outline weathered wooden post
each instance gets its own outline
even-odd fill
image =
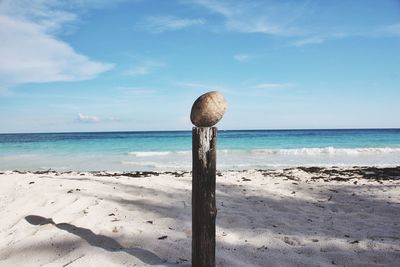
[[[215,266],[215,223],[217,211],[215,201],[216,173],[216,156],[217,134],[217,128],[212,126],[216,124],[222,117],[227,107],[225,99],[221,93],[213,91],[200,96],[193,105],[191,112],[191,121],[196,126],[192,130],[192,267],[208,267]]]

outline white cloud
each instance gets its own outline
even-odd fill
[[[137,76],[146,75],[150,73],[150,67],[146,66],[138,66],[131,68],[126,71],[125,74],[132,76]]]
[[[226,2],[210,0],[193,0],[193,3],[200,5],[208,9],[213,12],[220,14],[226,17],[231,17],[235,15],[236,14],[240,13],[240,9],[236,6],[234,4],[230,4]]]
[[[210,85],[194,82],[177,82],[176,85],[180,87],[188,88],[201,89],[210,89]]]
[[[306,45],[315,44],[321,44],[329,40],[339,39],[344,38],[350,36],[363,36],[367,37],[369,36],[364,34],[348,31],[350,32],[333,32],[325,34],[316,35],[307,37],[303,39],[298,40],[292,43],[292,45],[299,47]]]
[[[232,93],[234,89],[226,85],[218,83],[207,83],[199,82],[193,81],[195,82],[189,81],[183,81],[181,82],[176,82],[175,85],[181,88],[186,89],[191,89],[200,92],[215,91],[219,91],[225,93]]]
[[[125,95],[134,96],[138,96],[136,97],[143,96],[154,96],[154,94],[158,91],[151,89],[139,87],[118,87],[114,89],[118,90],[121,93]]]
[[[374,27],[368,30],[355,30],[349,29],[338,32],[327,30],[327,33],[319,34],[312,36],[308,36],[302,39],[300,39],[292,43],[292,45],[299,47],[306,45],[315,44],[321,44],[327,41],[340,39],[348,37],[376,38],[380,38],[400,36],[400,23],[396,23],[398,24],[393,24],[389,25]]]
[[[80,113],[78,113],[78,115],[75,121],[79,123],[107,123],[120,122],[122,121],[120,118],[112,116],[104,118],[101,118],[97,116],[87,115]]]
[[[250,60],[251,58],[251,56],[247,54],[235,54],[234,57],[235,60],[239,62],[245,62]]]
[[[149,31],[153,33],[162,33],[160,32],[179,30],[185,28],[198,25],[202,25],[206,23],[204,19],[195,19],[181,18],[170,16],[152,16],[147,18],[145,22],[142,26]]]
[[[225,18],[225,25],[228,30],[236,31],[246,33],[261,33],[273,35],[290,36],[301,35],[301,30],[294,25],[293,21],[299,17],[304,15],[305,8],[308,4],[308,1],[299,1],[288,4],[284,2],[256,1],[249,2],[247,1],[237,1],[233,0],[229,1],[205,0],[194,0],[191,2],[205,8],[212,12],[220,15]]]
[[[17,19],[33,22],[44,27],[49,31],[59,29],[67,23],[75,22],[79,20],[79,15],[84,13],[90,9],[100,9],[119,4],[123,2],[132,2],[136,0],[115,0],[111,1],[107,0],[43,0],[0,0],[0,13]]]
[[[314,36],[312,37],[308,37],[304,39],[299,40],[293,43],[293,45],[298,47],[310,44],[319,44],[323,43],[326,39],[325,37],[319,36]]]
[[[209,90],[207,91],[215,90],[219,90],[224,89],[224,87],[220,85],[211,84],[207,84],[194,82],[177,82],[176,85],[182,88],[187,88],[203,90]]]
[[[0,38],[2,41],[0,48],[0,58],[2,59],[0,65],[0,80],[7,84],[14,84],[36,82],[73,81],[91,79],[97,75],[112,68],[112,64],[106,64],[94,61],[83,55],[76,53],[72,47],[65,43],[57,40],[43,31],[43,27],[31,23],[15,20],[5,16],[0,16]]]
[[[79,113],[77,119],[78,122],[87,123],[95,123],[100,122],[100,119],[96,116],[92,116],[86,115]]]
[[[343,25],[339,20],[336,25],[328,25],[315,15],[320,7],[315,2],[307,0],[291,1],[246,1],[226,0],[222,1],[216,0],[191,0],[190,3],[204,8],[213,13],[222,17],[224,21],[224,25],[227,30],[244,33],[258,33],[276,36],[291,38],[289,45],[300,47],[313,44],[321,44],[331,40],[336,40],[351,37],[361,37],[370,38],[400,36],[400,23],[395,23],[391,25],[381,26],[367,26],[363,28],[358,28],[353,25]],[[309,22],[311,17],[315,19],[314,25],[301,23],[304,18]],[[293,38],[299,39],[293,42]]]
[[[377,29],[377,33],[389,35],[396,36],[400,36],[400,23],[395,23],[397,24],[393,24],[380,27]]]
[[[120,122],[123,121],[119,118],[115,117],[109,117],[108,116],[107,121],[112,122]]]
[[[0,14],[7,16],[19,21],[31,22],[42,27],[42,28],[48,32],[57,30],[67,23],[74,22],[78,20],[78,15],[70,11],[64,9],[62,1],[52,0],[33,1],[29,0],[4,0],[0,2]],[[75,1],[71,1],[71,5],[72,3]]]
[[[64,27],[68,23],[75,21],[78,18],[76,14],[58,8],[61,2],[57,1],[25,1],[21,0],[9,1],[5,0],[0,3],[0,38],[1,42],[0,49],[0,82],[9,86],[24,83],[86,80],[95,78],[99,74],[111,69],[113,65],[92,60],[88,57],[77,52],[67,43],[57,39],[55,32]]]
[[[259,89],[279,89],[291,87],[294,85],[290,83],[262,83],[254,86],[254,88]]]
[[[145,62],[140,64],[140,65],[130,68],[127,70],[125,72],[126,75],[135,76],[140,76],[147,75],[151,73],[155,70],[157,69],[165,66],[165,63],[161,62],[153,61],[147,61]]]

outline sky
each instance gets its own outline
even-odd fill
[[[400,128],[400,0],[338,0],[334,1],[314,0],[244,1],[218,0],[69,0],[0,0],[0,133],[40,132],[113,131],[190,130],[192,126],[189,117],[192,104],[197,97],[208,91],[221,90],[229,104],[224,118],[216,126],[224,129]]]

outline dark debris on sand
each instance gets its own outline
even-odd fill
[[[182,177],[187,174],[190,174],[190,172],[184,171],[167,171],[163,172],[149,171],[135,171],[133,172],[125,172],[121,173],[115,172],[116,173],[102,172],[93,172],[91,173],[95,176],[122,176],[134,178],[141,178],[145,177],[158,176],[163,174],[168,175],[172,175],[176,177]]]
[[[182,177],[192,173],[189,171],[164,171],[160,172],[154,171],[142,171],[120,172],[98,171],[88,171],[86,172],[77,172],[77,176],[78,175],[83,176],[87,174],[91,174],[98,177],[122,177],[120,176],[135,178],[139,178],[163,175],[171,175],[177,177]],[[29,173],[42,175],[49,174],[59,175],[76,173],[72,171],[59,171],[48,169],[49,170],[29,171],[25,171],[13,170],[12,172],[19,174],[27,174]],[[219,171],[216,175],[223,176]],[[4,172],[0,172],[0,174],[4,174]]]
[[[315,180],[322,179],[326,181],[348,181],[352,179],[364,179],[376,181],[395,180],[400,180],[400,166],[392,167],[377,167],[355,166],[347,168],[331,167],[298,167],[282,169],[283,173],[275,169],[257,169],[256,171],[260,172],[263,176],[277,176],[275,175],[283,176],[287,179],[296,182],[300,182],[300,179],[294,171],[299,170],[304,171],[312,176],[311,180]],[[154,176],[167,175],[171,175],[175,177],[182,177],[186,175],[190,175],[191,171],[165,171],[161,172],[155,171],[143,171],[121,172],[97,171],[90,171],[88,172],[78,172],[79,175],[83,176],[89,173],[95,176],[102,177],[120,177],[143,178]],[[30,173],[35,174],[53,174],[58,175],[75,173],[76,172],[68,171],[61,172],[51,169],[46,170],[34,171],[31,172],[14,170],[13,173],[24,174]],[[222,176],[223,174],[219,170],[216,176]],[[245,181],[251,181],[247,178],[241,178]],[[246,172],[246,170],[236,171],[234,172]],[[356,185],[357,181],[354,182]]]
[[[343,169],[337,168],[332,168],[310,167],[298,167],[298,169],[302,170],[309,173],[314,174],[321,176],[326,176],[326,175],[330,176],[330,180],[334,180],[339,181],[348,180],[348,178],[359,178],[375,180],[396,180],[400,179],[400,166],[395,167],[387,167],[383,168],[377,167],[356,167]]]
[[[110,176],[122,176],[135,178],[146,177],[155,176],[159,176],[160,173],[159,172],[147,171],[136,171],[134,172],[128,172],[120,173],[116,172],[112,173],[108,172],[93,172],[91,173],[95,176],[101,177]]]
[[[275,176],[277,175],[285,177],[288,180],[292,180],[300,183],[300,178],[296,175],[295,171],[300,170],[305,172],[312,176],[311,181],[321,179],[327,182],[332,181],[349,181],[352,179],[364,179],[381,182],[387,180],[400,180],[400,166],[392,167],[379,167],[356,166],[347,168],[331,167],[305,167],[287,168],[282,170],[283,172],[278,173],[278,171],[273,169],[261,170],[256,170],[266,177],[269,176]],[[357,180],[352,183],[357,184]]]

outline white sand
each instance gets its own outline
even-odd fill
[[[144,266],[148,265],[165,266],[190,266],[191,252],[191,176],[176,177],[172,173],[144,178],[116,177],[99,177],[89,173],[51,174],[22,174],[7,172],[0,175],[0,266]],[[311,180],[315,175],[296,169],[285,171],[271,171],[223,172],[223,176],[217,176],[217,247],[216,256],[217,266],[400,266],[400,180],[378,182],[370,179],[355,179],[340,181]]]

